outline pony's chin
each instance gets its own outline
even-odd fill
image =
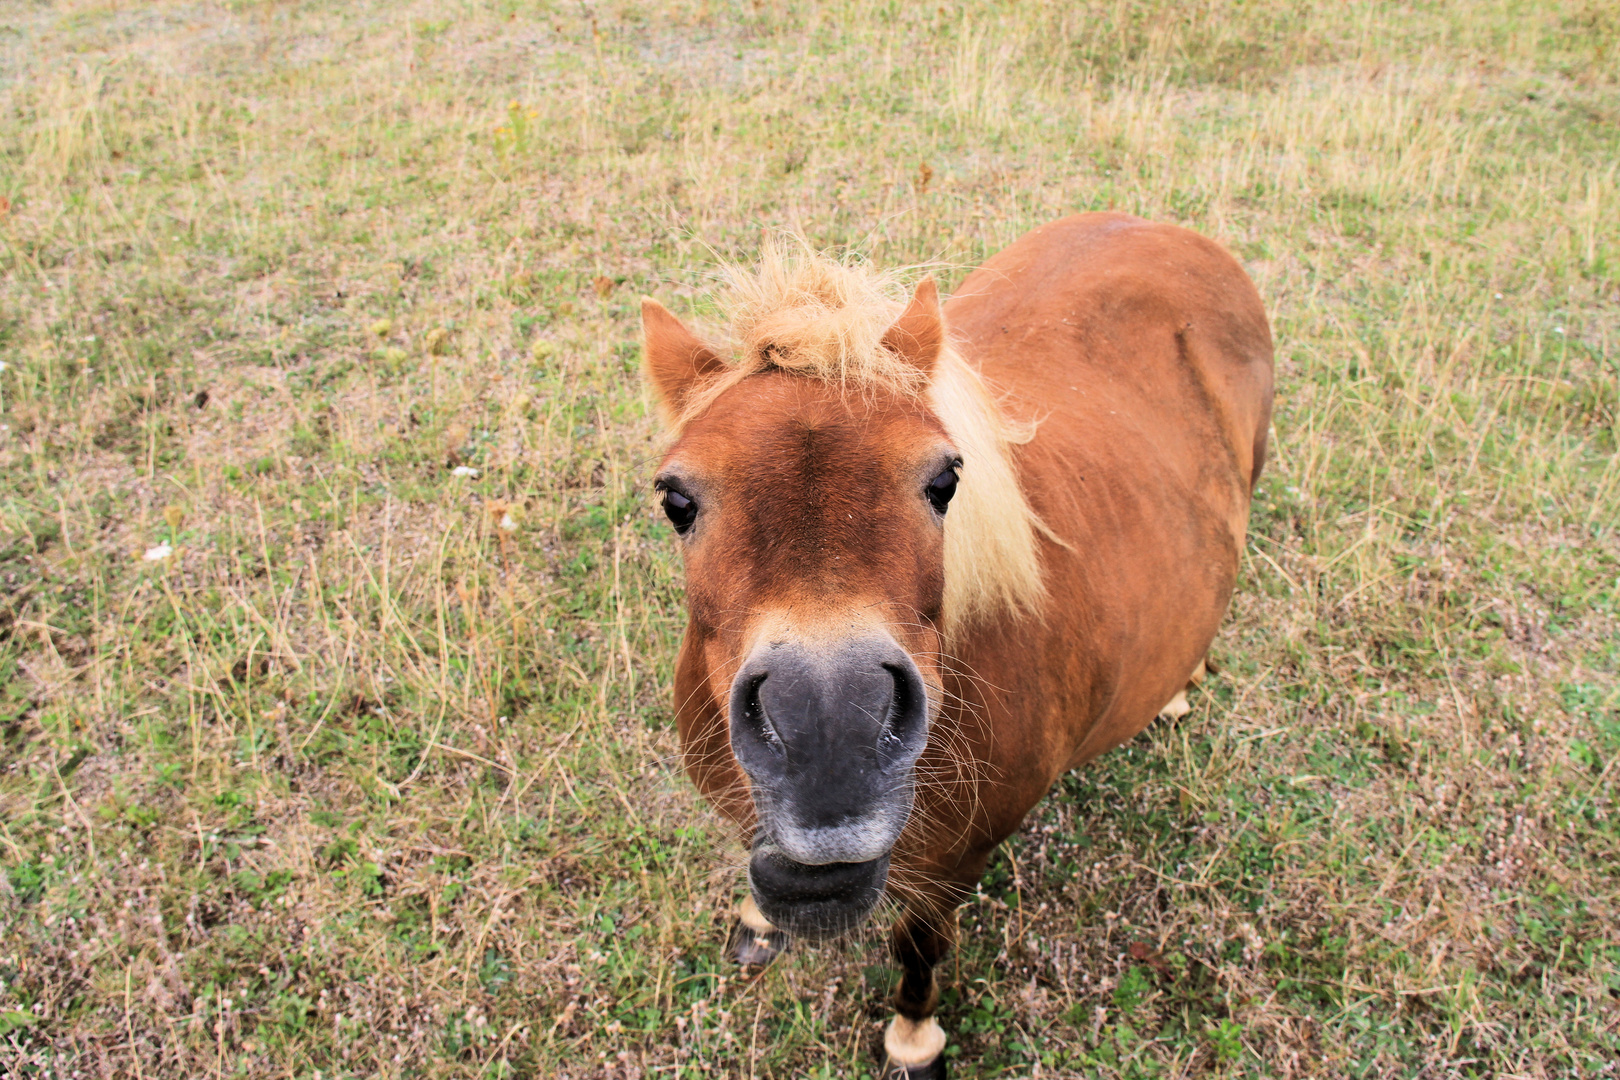
[[[800,864],[789,859],[772,843],[763,840],[755,845],[749,866],[750,889],[761,912],[773,925],[797,938],[813,941],[831,939],[856,928],[873,912],[884,892],[890,861],[888,852],[867,862],[814,865]]]

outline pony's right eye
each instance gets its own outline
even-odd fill
[[[925,489],[925,494],[937,513],[943,515],[957,490],[958,478],[955,469],[961,464],[957,462],[929,482]]]
[[[681,492],[671,487],[666,487],[663,491],[662,505],[667,517],[679,534],[684,534],[692,527],[698,512],[698,507],[696,502]]]

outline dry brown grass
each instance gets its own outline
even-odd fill
[[[1281,365],[1277,431],[1242,588],[1195,711],[1065,782],[999,858],[973,906],[944,1012],[958,1076],[1601,1076],[1620,1055],[1615,796],[1619,755],[1620,317],[1620,21],[1600,3],[935,5],[311,3],[0,5],[0,744],[0,1071],[23,1076],[858,1075],[869,1068],[889,973],[876,932],[843,948],[806,949],[752,981],[721,962],[738,853],[679,773],[669,722],[669,662],[681,620],[677,562],[645,488],[656,439],[636,374],[635,296],[645,291],[702,320],[715,257],[748,258],[765,224],[893,265],[969,266],[1034,224],[1077,209],[1113,206],[1198,227],[1244,257],[1275,317]]]

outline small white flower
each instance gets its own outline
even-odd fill
[[[498,523],[498,527],[503,531],[510,532],[514,532],[517,528],[517,524],[508,511],[502,517]]]
[[[162,542],[155,546],[146,549],[142,557],[146,562],[157,562],[169,558],[173,553],[173,549],[168,542]]]
[[[1499,293],[1495,293],[1495,299],[1503,299],[1503,294],[1498,292]]]
[[[6,362],[0,360],[0,372],[3,372],[8,366]]]
[[[1558,334],[1565,334],[1565,331],[1563,327],[1554,327],[1553,331]]]
[[[452,475],[459,477],[463,477],[476,478],[479,474],[479,470],[469,466],[461,465],[455,467],[452,471]]]

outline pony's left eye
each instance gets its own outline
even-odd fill
[[[954,467],[943,472],[930,481],[925,490],[928,499],[937,512],[943,515],[956,491],[958,479]]]
[[[698,510],[696,502],[681,492],[671,487],[665,487],[663,491],[662,505],[665,512],[678,534],[685,534],[694,523]]]

